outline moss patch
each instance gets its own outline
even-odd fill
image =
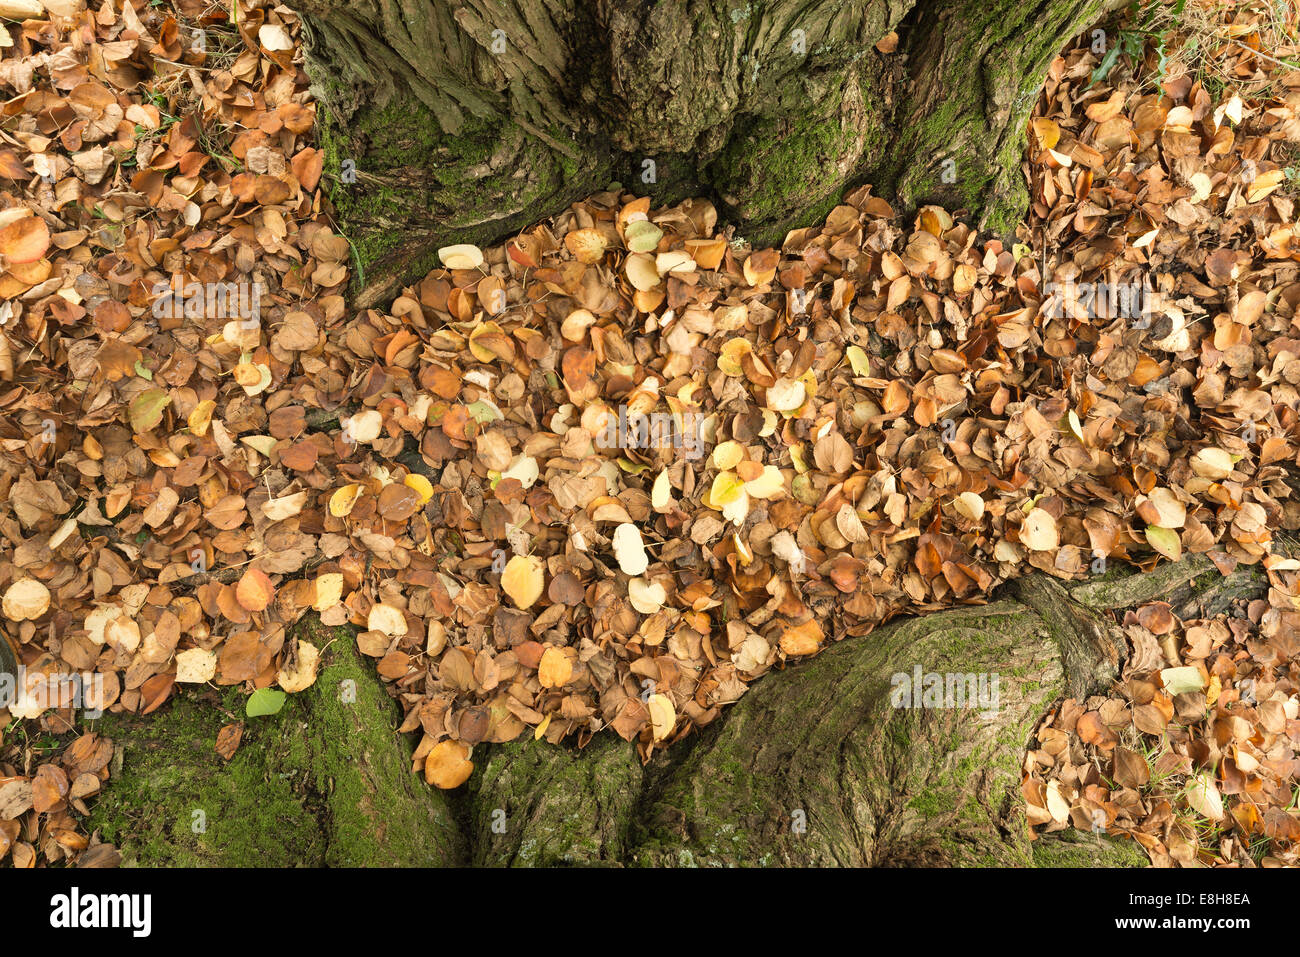
[[[234,692],[218,698],[214,695],[183,695],[160,713],[140,719],[107,714],[99,730],[116,740],[122,764],[93,810],[89,823],[122,850],[126,865],[165,866],[272,866],[319,865],[324,859],[325,839],[315,818],[287,780],[267,772],[260,732],[251,730],[238,754],[224,769],[213,749],[218,731],[242,705],[242,696]]]
[[[492,747],[468,786],[473,808],[469,825],[474,843],[474,864],[496,866],[566,866],[619,863],[625,859],[628,833],[642,786],[643,772],[631,744],[606,733],[581,750],[527,739]]]
[[[550,214],[563,205],[606,185],[612,166],[608,151],[575,143],[568,132],[555,127],[536,135],[510,119],[469,117],[455,134],[443,132],[434,114],[417,100],[408,99],[359,110],[344,124],[322,103],[319,124],[331,199],[360,266],[356,288],[381,284],[394,293],[397,280],[410,280],[437,266],[436,248],[462,242],[486,245]],[[345,163],[351,161],[355,182],[344,182]],[[547,141],[563,145],[570,155],[553,148]]]
[[[788,229],[821,221],[839,201],[844,186],[865,153],[870,154],[879,147],[884,136],[877,120],[860,117],[857,111],[845,111],[842,91],[837,91],[816,110],[780,116],[751,117],[747,123],[738,126],[721,155],[709,165],[709,173],[728,218],[738,221],[738,229],[757,246],[779,243]]]
[[[313,617],[297,634],[328,650],[317,683],[304,694],[290,696],[278,715],[248,719],[241,747],[228,763],[215,753],[216,735],[223,725],[243,718],[245,697],[239,689],[184,691],[160,712],[144,717],[106,714],[99,730],[118,742],[120,766],[93,810],[90,824],[122,850],[125,863],[149,866],[393,866],[453,864],[460,852],[461,840],[445,798],[410,773],[410,744],[395,733],[399,715],[369,665],[357,655],[351,630],[322,628]]]
[[[1042,836],[1032,844],[1033,866],[1041,868],[1075,868],[1088,867],[1131,868],[1148,866],[1148,857],[1134,841],[1121,838],[1110,838],[1090,834],[1073,829]]]

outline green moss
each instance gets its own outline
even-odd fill
[[[886,186],[895,186],[904,205],[938,204],[978,219],[982,229],[1006,237],[1018,226],[1030,199],[1020,167],[1025,145],[1023,132],[1048,64],[1065,40],[1093,21],[1103,5],[1095,0],[1077,8],[1069,5],[1042,7],[972,0],[951,8],[951,31],[944,34],[942,98],[910,103],[901,114],[929,112],[905,130],[894,154],[900,158],[879,178]]]
[[[533,133],[509,118],[468,116],[454,133],[443,132],[435,115],[416,99],[409,98],[372,108],[362,108],[344,122],[322,105],[319,121],[326,174],[332,183],[331,199],[360,266],[355,288],[385,284],[395,294],[395,282],[412,280],[438,265],[436,248],[457,243],[487,245],[562,208],[564,204],[606,185],[612,166],[608,149],[575,142],[569,131],[556,127]],[[354,162],[357,182],[342,183],[343,162]]]
[[[1041,868],[1066,868],[1099,867],[1122,868],[1147,867],[1149,862],[1145,852],[1132,840],[1090,834],[1072,829],[1040,836],[1033,844],[1032,858],[1033,866]]]
[[[356,654],[350,630],[307,624],[297,634],[328,651],[316,684],[306,692],[290,696],[278,715],[248,719],[241,747],[228,763],[214,752],[220,727],[243,718],[245,698],[239,689],[184,691],[152,716],[105,715],[100,729],[120,747],[121,763],[92,812],[90,824],[122,849],[126,863],[150,866],[386,866],[447,864],[455,859],[461,841],[445,798],[410,773],[410,744],[395,733],[399,715],[370,666]]]
[[[761,781],[744,763],[723,754],[706,766],[707,787],[694,786],[694,773],[680,784],[671,780],[663,787],[654,788],[645,816],[635,821],[631,831],[633,862],[639,866],[672,866],[683,855],[689,855],[691,867],[752,866],[773,840],[789,839],[787,817],[795,807],[773,812]],[[816,806],[802,795],[783,795],[788,803]],[[764,825],[762,835],[753,831],[757,821]]]
[[[303,769],[313,793],[326,796],[332,832],[325,863],[335,866],[442,864],[455,857],[461,839],[446,798],[411,772],[410,742],[396,733],[401,715],[369,664],[355,652],[355,639],[349,629],[325,629],[314,616],[307,618],[307,634],[299,635],[321,647],[333,641],[338,652],[321,672],[309,707],[303,707],[303,736],[290,735],[286,764]],[[355,691],[355,702],[345,701],[344,690]]]
[[[951,794],[943,792],[939,789],[932,788],[917,795],[910,800],[907,805],[911,809],[918,811],[927,818],[937,817],[950,812],[953,806]]]
[[[581,750],[526,738],[502,745],[493,745],[475,753],[476,769],[466,789],[471,810],[466,826],[474,846],[474,864],[493,866],[566,866],[619,863],[625,859],[634,806],[642,787],[642,770],[631,745],[612,735],[603,735]]]
[[[429,160],[432,154],[444,147],[459,151],[461,161],[469,163],[485,162],[489,157],[492,142],[478,139],[480,134],[493,134],[492,124],[482,120],[473,120],[455,136],[448,136],[442,132],[435,118],[419,101],[391,103],[371,114],[367,122],[368,149],[367,156],[386,166],[419,165]]]
[[[983,128],[984,119],[979,104],[954,90],[952,97],[919,124],[911,151],[914,161],[901,174],[900,193],[913,204],[933,202],[966,214],[984,214],[985,229],[1004,234],[1011,231],[1019,221],[1027,204],[1027,192],[1010,173],[1018,171],[1024,143],[1020,137],[1008,137],[1005,146],[992,157],[981,156],[977,145],[986,142],[992,134]]]
[[[228,693],[218,700],[214,695],[182,696],[161,712],[143,720],[106,715],[99,729],[117,742],[123,762],[93,810],[89,824],[122,850],[125,864],[193,866],[216,862],[233,866],[285,866],[321,864],[326,845],[312,814],[287,780],[268,773],[256,740],[246,741],[243,749],[223,772],[217,774],[214,748],[217,731],[243,703],[239,693]]]
[[[843,187],[864,151],[870,152],[879,145],[879,133],[868,120],[857,124],[841,115],[841,93],[836,93],[816,110],[776,117],[760,117],[738,128],[709,169],[712,180],[728,211],[756,245],[779,241],[790,227],[820,221],[838,203]],[[795,221],[791,221],[792,210],[797,210]]]

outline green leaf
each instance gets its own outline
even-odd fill
[[[171,401],[168,392],[161,389],[150,389],[142,392],[131,401],[128,412],[130,424],[136,433],[146,432],[157,426],[162,420],[163,412]]]
[[[283,706],[287,697],[285,691],[269,688],[257,689],[248,699],[246,706],[246,715],[251,718],[260,716],[273,715],[279,712]]]
[[[647,220],[639,220],[628,224],[625,230],[628,250],[635,253],[649,253],[656,249],[663,234],[661,229]]]
[[[491,405],[482,401],[476,401],[466,407],[468,414],[477,421],[480,425],[484,425],[501,417],[497,410]]]
[[[618,467],[624,472],[631,474],[639,474],[650,467],[642,463],[636,463],[626,458],[620,457],[617,461]]]
[[[1104,79],[1117,62],[1121,52],[1122,43],[1116,43],[1109,48],[1101,63],[1091,75],[1089,83],[1089,87]]]
[[[1181,556],[1181,541],[1178,531],[1154,526],[1148,526],[1146,530],[1146,538],[1149,545],[1158,552],[1173,561],[1177,561]]]

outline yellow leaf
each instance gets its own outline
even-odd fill
[[[520,609],[527,609],[539,599],[544,587],[544,566],[540,558],[533,556],[517,556],[510,558],[501,576],[501,586],[513,603]]]
[[[432,497],[433,493],[433,487],[428,478],[418,473],[411,473],[404,478],[403,484],[415,490],[419,498],[419,502],[421,506],[425,505]]]
[[[552,646],[547,646],[541,657],[538,667],[538,680],[544,688],[556,688],[561,687],[569,681],[572,675],[572,665],[569,659],[560,648]]]
[[[1053,149],[1060,140],[1060,128],[1056,121],[1045,117],[1037,117],[1032,122],[1032,127],[1036,138],[1041,146],[1046,149]]]
[[[723,347],[718,357],[717,368],[729,377],[740,377],[744,375],[741,359],[752,352],[752,345],[747,339],[735,338],[728,341]]]
[[[1160,673],[1166,692],[1171,695],[1200,691],[1204,688],[1204,682],[1201,672],[1197,668],[1189,666],[1162,669]]]
[[[823,631],[818,621],[814,618],[800,625],[786,629],[780,640],[780,648],[787,656],[800,656],[813,654],[817,651],[824,636]]]
[[[204,436],[208,431],[216,404],[215,400],[203,400],[196,405],[189,415],[187,423],[191,432],[198,436]]]
[[[341,599],[344,580],[343,574],[339,572],[318,574],[315,580],[315,596],[312,608],[317,611],[325,611],[338,604]]]
[[[719,509],[728,504],[737,500],[744,488],[744,484],[734,472],[725,471],[719,473],[715,478],[710,489],[710,499],[712,507]]]
[[[471,750],[460,742],[444,740],[433,747],[426,758],[425,769],[426,781],[441,789],[451,789],[459,786],[465,782],[473,771],[474,765],[468,759]]]
[[[728,440],[717,445],[713,450],[712,457],[714,467],[720,470],[728,470],[732,469],[741,462],[745,454],[744,448],[740,443],[733,440]]]
[[[1247,202],[1254,203],[1260,201],[1279,187],[1285,178],[1285,172],[1282,168],[1259,174],[1250,184],[1247,191]]]
[[[367,630],[379,632],[390,637],[405,635],[408,631],[408,625],[405,615],[401,609],[385,603],[376,603],[370,609],[367,619]]]
[[[1071,409],[1068,413],[1068,420],[1071,431],[1081,444],[1086,445],[1080,419],[1076,412]]]
[[[277,682],[282,689],[289,693],[298,693],[312,686],[316,682],[320,652],[312,643],[298,639],[296,645],[296,657],[292,668],[281,668],[277,674]]]
[[[665,510],[670,502],[671,492],[670,479],[666,469],[659,473],[652,486],[651,505],[657,511]]]
[[[675,709],[670,697],[659,693],[651,695],[647,703],[650,716],[654,741],[664,740],[672,731],[676,721]]]
[[[846,354],[855,375],[862,376],[866,376],[870,375],[870,366],[869,359],[865,351],[855,345],[849,345],[846,350]]]
[[[334,492],[330,498],[329,509],[331,515],[336,518],[345,517],[351,512],[362,491],[362,487],[356,483],[346,485]]]

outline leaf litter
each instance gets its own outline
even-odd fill
[[[1183,42],[1169,64],[1148,44],[1145,59],[1113,86],[1092,83],[1100,64],[1084,42],[1055,62],[1031,129],[1033,219],[1049,247],[1066,251],[1058,277],[1117,275],[1141,265],[1169,304],[1150,324],[1147,343],[1086,328],[1066,329],[1055,349],[1092,408],[1113,403],[1138,411],[1125,428],[1160,442],[1137,461],[1151,473],[1123,491],[1131,504],[1129,532],[1141,529],[1150,548],[1168,558],[1203,552],[1225,575],[1242,562],[1263,564],[1269,587],[1264,598],[1235,601],[1227,612],[1210,618],[1156,600],[1127,611],[1120,621],[1131,647],[1121,681],[1111,694],[1064,702],[1045,717],[1026,757],[1024,785],[1028,824],[1035,835],[1070,828],[1137,840],[1155,866],[1295,866],[1300,855],[1300,815],[1297,811],[1300,729],[1300,560],[1271,548],[1272,529],[1295,529],[1297,356],[1295,162],[1300,142],[1300,74],[1277,61],[1300,53],[1294,35],[1280,36],[1257,10],[1222,8],[1189,17],[1199,42]],[[1230,77],[1214,96],[1198,76]],[[1071,429],[1089,439],[1093,413]],[[1061,321],[1048,328],[1045,344],[1057,341]],[[1203,61],[1193,70],[1177,59],[1184,54]]]
[[[321,649],[285,636],[303,614],[350,626],[403,707],[402,732],[421,731],[414,767],[438,788],[463,784],[479,743],[617,733],[648,756],[710,723],[759,676],[897,616],[986,601],[992,588],[1032,567],[1064,579],[1084,578],[1098,561],[1150,567],[1186,554],[1207,554],[1222,571],[1265,565],[1270,597],[1229,620],[1173,622],[1130,665],[1117,698],[1062,705],[1046,722],[1024,778],[1030,826],[1051,829],[1101,808],[1106,828],[1138,838],[1158,863],[1233,861],[1267,837],[1270,861],[1295,860],[1295,625],[1297,564],[1273,553],[1273,530],[1300,526],[1294,487],[1300,364],[1295,197],[1282,162],[1300,139],[1295,74],[1265,99],[1213,94],[1184,74],[1155,92],[1087,83],[1098,64],[1085,45],[1058,57],[1030,135],[1031,222],[1009,247],[926,205],[908,222],[867,186],[851,191],[820,226],[792,231],[778,249],[751,249],[698,198],[665,209],[613,187],[491,249],[444,247],[437,267],[383,310],[347,311],[350,245],[331,223],[295,16],[284,7],[238,4],[238,19],[198,1],[136,7],[62,0],[41,17],[4,24],[5,123],[0,126],[0,447],[0,626],[30,673],[96,673],[104,682],[94,707],[148,714],[190,685],[238,685],[265,701],[312,686]],[[90,731],[56,753],[24,746],[6,729],[0,761],[0,860],[114,864],[117,855],[76,821],[107,778],[113,743]],[[1069,284],[1151,285],[1140,322]],[[73,729],[70,701],[10,716],[46,733]],[[1163,740],[1158,775],[1186,783],[1176,797],[1152,797],[1142,741]],[[1187,831],[1186,809],[1236,829],[1214,845]],[[1248,75],[1275,66],[1232,48]],[[228,759],[243,731],[232,724],[217,745]],[[1128,627],[1149,629],[1158,613],[1137,611]],[[1104,763],[1075,751],[1112,743]]]

